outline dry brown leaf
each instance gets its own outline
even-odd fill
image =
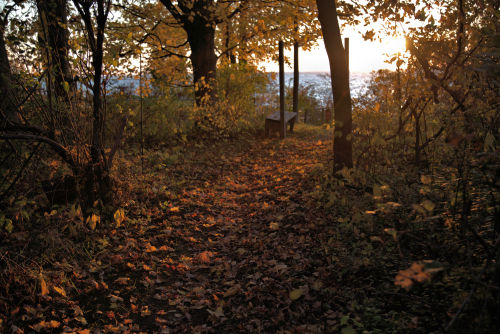
[[[241,289],[241,285],[239,284],[235,284],[227,290],[226,291],[223,296],[225,298],[227,298],[233,296],[238,293]]]

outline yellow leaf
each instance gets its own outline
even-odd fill
[[[100,223],[100,216],[93,214],[87,218],[87,222],[93,231],[96,227],[97,223]]]
[[[295,289],[291,291],[290,290],[289,296],[291,300],[295,300],[299,299],[302,295],[302,293],[303,293],[301,289]]]
[[[120,227],[121,223],[126,219],[125,214],[123,209],[118,209],[114,214],[114,216],[113,216],[117,227]]]
[[[432,212],[434,209],[436,205],[432,202],[430,200],[426,200],[421,203],[421,204],[427,211]]]
[[[168,210],[171,212],[179,212],[180,211],[179,207],[173,207]]]
[[[276,222],[271,222],[269,226],[270,229],[273,230],[278,230],[279,228],[279,224]]]
[[[66,293],[64,289],[56,286],[51,287],[53,288],[53,290],[57,292],[61,295],[65,297],[66,297]]]

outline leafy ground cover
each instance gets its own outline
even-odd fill
[[[113,332],[133,331],[196,332],[263,332],[298,329],[317,331],[339,323],[334,287],[327,283],[328,271],[316,245],[322,216],[308,205],[307,190],[311,185],[308,174],[321,161],[325,161],[331,144],[324,133],[306,140],[297,137],[281,142],[274,139],[251,142],[242,141],[215,145],[209,148],[192,148],[181,154],[147,154],[144,169],[152,172],[141,175],[134,169],[141,164],[122,164],[119,168],[131,182],[121,184],[120,197],[129,199],[123,204],[124,220],[117,215],[109,225],[102,220],[79,222],[78,213],[71,213],[57,232],[41,233],[39,245],[52,248],[51,257],[36,272],[25,273],[24,277],[3,277],[4,287],[2,305],[8,312],[2,319],[4,328],[15,326],[21,331],[65,330],[83,333],[97,329]],[[78,241],[64,249],[55,244],[71,236],[70,228],[88,230],[88,240]],[[14,276],[30,264],[9,263]],[[55,220],[64,221],[62,212],[47,213]],[[10,244],[11,253],[20,245]],[[32,253],[33,242],[25,250]],[[19,234],[19,239],[29,238]]]
[[[423,202],[420,208],[395,201],[397,191],[357,175],[345,175],[343,180],[328,178],[330,167],[323,164],[332,156],[329,130],[299,126],[297,133],[284,140],[251,138],[219,143],[208,146],[194,145],[146,152],[143,162],[135,155],[121,157],[114,173],[122,177],[115,190],[121,206],[105,214],[92,216],[85,221],[76,207],[62,208],[41,214],[38,229],[17,227],[1,245],[0,329],[10,332],[74,332],[82,334],[97,332],[229,333],[341,333],[441,332],[459,308],[455,297],[466,297],[468,280],[453,280],[464,273],[444,260],[452,261],[452,254],[439,255],[440,240],[432,240],[433,254],[423,237],[410,240],[417,234],[404,224],[439,219],[427,213],[434,202]],[[409,194],[399,194],[408,201],[421,200]],[[484,296],[495,309],[490,295]],[[418,259],[430,260],[411,264]]]

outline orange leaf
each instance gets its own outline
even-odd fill
[[[397,274],[395,280],[395,285],[398,285],[408,290],[413,284],[413,282],[411,279],[400,274]]]
[[[65,297],[66,297],[66,293],[64,289],[56,286],[51,287],[53,288],[53,290],[57,292],[61,295]]]
[[[47,289],[47,285],[43,277],[43,276],[40,275],[40,281],[41,291],[41,295],[44,296],[48,294],[49,292],[48,287]]]
[[[205,252],[200,253],[198,257],[200,261],[200,262],[205,263],[210,263],[211,259],[211,256],[212,258],[214,254],[212,252],[208,251],[203,251]]]

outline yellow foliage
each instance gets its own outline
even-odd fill
[[[120,208],[121,209],[116,210],[113,217],[114,217],[114,220],[117,227],[120,227],[121,224],[126,218],[124,210]]]
[[[93,214],[87,218],[86,223],[89,224],[90,227],[93,231],[96,227],[98,222],[99,224],[100,222],[100,216]]]

